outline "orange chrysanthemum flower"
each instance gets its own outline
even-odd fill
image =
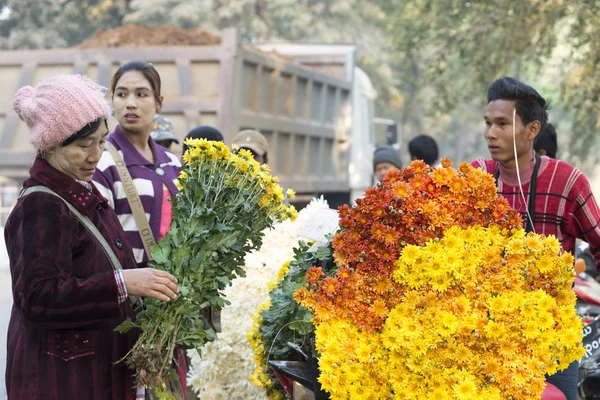
[[[452,167],[453,163],[450,159],[446,158],[442,158],[440,161],[441,164],[444,169],[448,169],[448,168]]]
[[[415,174],[423,174],[429,170],[429,166],[422,160],[415,160],[411,162],[410,166],[413,170]]]
[[[394,183],[393,187],[393,194],[397,197],[401,198],[409,196],[412,194],[412,189],[410,185],[406,182],[402,181],[399,181]]]
[[[332,277],[326,277],[322,282],[320,286],[323,290],[324,293],[330,296],[334,296],[337,292],[338,284],[339,281]]]
[[[336,276],[337,278],[341,280],[345,280],[351,277],[351,271],[347,268],[341,268],[337,271]]]
[[[312,267],[308,269],[306,277],[307,279],[307,283],[310,284],[316,284],[319,280],[319,279],[325,275],[321,267]]]

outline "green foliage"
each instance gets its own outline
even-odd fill
[[[110,29],[121,25],[124,17],[129,10],[129,0],[2,0],[0,4],[0,10],[6,10],[6,19],[0,19],[0,49],[48,48],[71,47],[90,37],[99,29]]]

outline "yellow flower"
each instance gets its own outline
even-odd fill
[[[506,248],[506,250],[509,255],[522,255],[527,254],[527,250],[525,246],[525,241],[519,238],[515,238],[507,243]]]
[[[238,169],[240,173],[245,174],[249,170],[250,166],[249,162],[245,160],[241,159],[238,159],[235,163],[235,165]]]
[[[527,247],[531,250],[535,252],[538,252],[543,250],[543,243],[538,235],[535,235],[531,234],[533,235],[528,235],[525,239],[525,243]]]
[[[450,398],[449,387],[445,385],[441,385],[433,389],[429,398],[433,400],[446,400]]]
[[[184,153],[182,158],[184,163],[187,164],[189,164],[191,161],[191,155],[189,150]]]
[[[286,262],[285,262],[281,268],[280,269],[278,275],[274,280],[270,281],[267,285],[269,292],[276,288],[287,273],[289,269],[289,266],[291,262],[291,260]]]
[[[292,222],[297,220],[298,215],[298,211],[294,208],[296,207],[290,206],[288,209],[289,217]]]
[[[294,199],[296,196],[296,194],[294,190],[292,189],[287,189],[286,192],[285,197],[290,199]]]
[[[460,374],[462,375],[458,378],[458,382],[453,386],[453,390],[455,395],[457,399],[462,400],[471,400],[477,397],[478,392],[476,382],[474,378],[468,374]]]
[[[553,328],[553,327],[555,323],[552,315],[548,312],[544,311],[540,311],[537,316],[536,320],[541,330],[547,330]]]
[[[552,235],[545,237],[545,247],[548,249],[553,250],[557,253],[559,251],[561,247],[560,243],[556,237]]]
[[[420,253],[420,248],[417,246],[412,245],[408,245],[403,248],[401,255],[402,255],[402,259],[405,263],[409,264],[413,264],[417,259],[417,258]]]
[[[370,347],[370,346],[363,344],[356,349],[356,355],[360,361],[364,362],[368,361],[371,357],[372,351]]]

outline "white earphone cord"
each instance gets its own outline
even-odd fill
[[[513,119],[512,123],[513,131],[513,147],[515,159],[517,176],[519,185],[520,192],[524,205],[525,203],[527,217],[530,221],[533,232],[536,233],[532,217],[529,212],[528,202],[526,201],[523,189],[523,187],[520,175],[518,160],[516,142],[516,108],[513,108]],[[531,189],[529,195],[531,197]]]

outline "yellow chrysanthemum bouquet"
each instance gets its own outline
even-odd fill
[[[559,371],[583,356],[581,323],[575,313],[575,296],[571,288],[574,277],[572,254],[562,252],[558,239],[524,232],[516,212],[508,208],[505,200],[497,197],[493,177],[464,163],[457,172],[445,160],[441,169],[431,169],[420,162],[413,162],[409,168],[388,174],[381,186],[368,192],[356,207],[341,210],[341,231],[333,240],[338,271],[333,277],[314,274],[308,286],[296,293],[296,299],[313,311],[316,328],[316,348],[319,353],[320,381],[333,399],[539,399],[544,389],[544,376]]]
[[[237,149],[232,151],[222,143],[196,139],[186,141],[188,149],[184,156],[185,165],[179,177],[178,187],[181,191],[172,200],[173,220],[170,232],[152,248],[155,267],[176,275],[181,293],[178,298],[167,303],[147,298],[147,309],[139,314],[135,323],[128,321],[118,329],[140,328],[140,337],[127,359],[127,364],[137,371],[137,383],[153,389],[160,400],[174,398],[169,383],[176,379],[173,369],[173,349],[178,348],[201,348],[205,342],[217,338],[211,322],[200,311],[208,306],[218,311],[227,304],[221,294],[234,278],[244,276],[244,258],[247,253],[261,247],[265,229],[288,218],[295,219],[297,213],[294,208],[283,203],[286,197],[292,197],[294,192],[283,193],[277,178],[270,175],[268,166],[258,164],[248,151]]]

